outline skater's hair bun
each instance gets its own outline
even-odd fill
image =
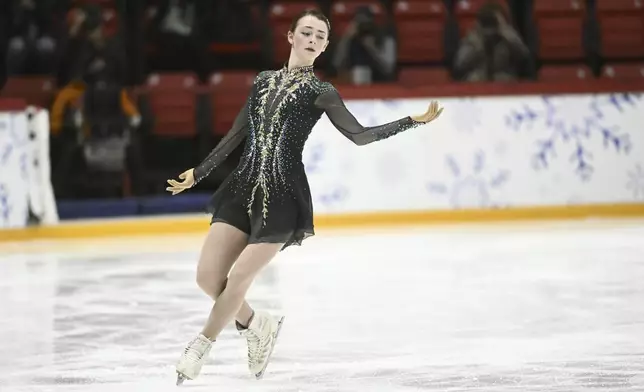
[[[308,9],[303,11],[296,15],[291,24],[289,31],[294,33],[300,20],[306,16],[311,16],[316,18],[325,23],[327,27],[329,35],[331,31],[331,26],[329,21],[327,17],[320,11],[316,9]]]

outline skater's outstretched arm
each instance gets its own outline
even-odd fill
[[[228,156],[244,139],[248,135],[249,123],[249,97],[238,114],[230,130],[226,135],[211,152],[194,170],[195,185],[210,174],[210,172],[224,161]]]
[[[219,165],[225,160],[228,156],[244,139],[248,135],[249,125],[249,105],[250,95],[238,114],[230,130],[226,135],[202,162],[196,168],[187,170],[179,175],[180,182],[173,179],[166,180],[170,186],[165,189],[174,195],[192,187],[207,176]]]
[[[442,111],[437,102],[432,102],[427,112],[421,116],[407,117],[382,125],[370,127],[365,127],[360,124],[353,115],[346,107],[337,90],[333,89],[319,95],[315,103],[317,107],[323,110],[327,115],[334,126],[346,137],[357,145],[365,145],[377,141],[385,139],[396,134],[432,121],[438,117]]]

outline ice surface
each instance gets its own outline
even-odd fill
[[[287,315],[283,330],[264,379],[257,382],[247,373],[245,341],[230,327],[220,336],[200,377],[181,386],[191,391],[377,392],[406,391],[644,391],[644,222],[591,222],[513,226],[508,225],[443,227],[362,233],[322,233],[280,254],[258,278],[247,297],[253,307]],[[212,304],[198,289],[193,278],[202,236],[70,241],[0,246],[0,392],[27,391],[118,391],[176,391],[174,364],[185,344],[199,331]]]

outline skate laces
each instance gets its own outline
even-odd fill
[[[261,337],[254,331],[249,330],[247,335],[248,345],[248,356],[250,364],[254,364],[259,361],[258,357],[261,351],[262,341]]]
[[[198,336],[191,341],[189,343],[186,347],[183,354],[187,355],[191,353],[196,357],[195,359],[199,360],[203,356],[206,351],[205,347],[205,342],[203,342]]]
[[[263,362],[267,352],[270,345],[267,343],[270,341],[271,335],[270,331],[266,329],[266,324],[263,329],[258,332],[258,331],[249,330],[247,334],[248,344],[248,351],[249,365],[252,367],[258,364]]]
[[[192,347],[197,340],[199,338],[194,338],[187,344],[184,350],[184,354],[187,354],[192,348]]]

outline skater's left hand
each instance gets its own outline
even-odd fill
[[[440,116],[443,110],[439,105],[437,101],[432,101],[429,106],[428,110],[424,114],[417,116],[410,116],[414,121],[424,123],[428,123],[434,120]]]

